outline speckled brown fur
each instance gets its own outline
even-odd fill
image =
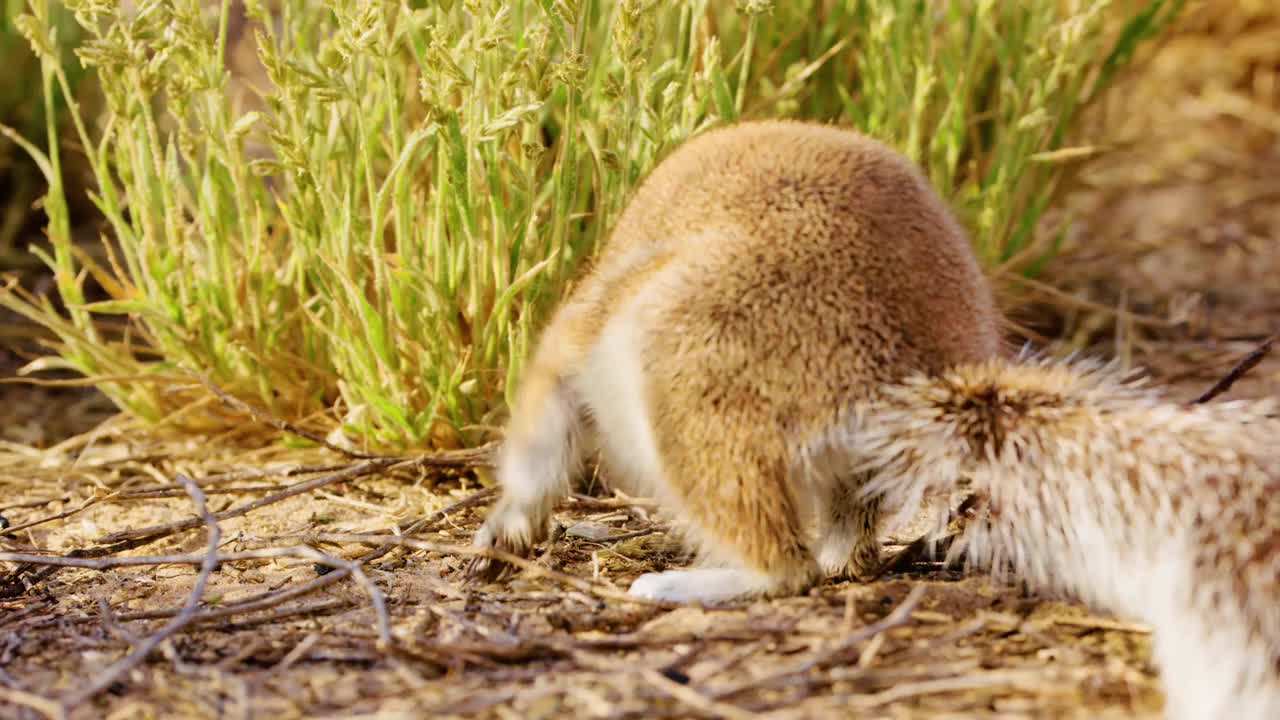
[[[884,386],[854,414],[841,444],[861,454],[867,467],[879,469],[864,494],[881,497],[887,509],[915,516],[918,499],[972,493],[982,499],[949,550],[953,559],[962,553],[968,566],[1018,581],[1043,594],[1074,597],[1101,611],[1147,622],[1154,632],[1153,654],[1166,696],[1164,717],[1173,720],[1220,718],[1267,720],[1280,717],[1280,521],[1280,402],[1270,399],[1182,405],[1133,373],[1089,360],[1054,361],[1024,358],[957,366],[941,374]]]
[[[601,441],[605,466],[630,485],[655,494],[686,528],[690,541],[708,561],[756,572],[767,579],[760,594],[797,593],[824,574],[865,575],[878,565],[879,510],[875,503],[850,504],[857,477],[847,472],[826,483],[807,480],[809,442],[839,422],[849,405],[876,386],[915,371],[930,372],[1000,354],[1001,317],[964,233],[916,167],[884,146],[849,130],[792,122],[760,122],[706,132],[677,149],[639,186],[594,264],[545,329],[518,392],[498,473],[505,493],[475,540],[523,554],[544,537],[551,509],[583,451],[576,437],[588,429]],[[597,392],[599,385],[617,381],[618,388],[637,387],[661,471],[632,456],[622,429],[604,424],[629,417],[620,393]],[[847,559],[819,568],[805,515],[816,511],[819,532],[853,534]],[[638,376],[611,377],[611,341],[636,345]],[[481,563],[474,571],[492,577],[498,565]]]

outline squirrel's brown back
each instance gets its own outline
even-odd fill
[[[658,497],[699,552],[727,568],[641,577],[631,589],[649,597],[720,599],[746,594],[794,592],[823,575],[867,576],[879,561],[880,508],[853,499],[864,475],[842,464],[841,449],[822,445],[852,405],[888,381],[1001,355],[1001,317],[965,233],[919,170],[890,147],[853,131],[799,122],[756,122],[704,132],[672,152],[640,183],[601,250],[541,336],[514,409],[498,471],[505,495],[475,541],[523,552],[544,536],[552,504],[566,490],[565,478],[584,455],[577,436],[589,433],[598,441],[607,476],[627,490]]]
[[[682,353],[700,345],[734,353],[759,393],[771,391],[779,403],[802,402],[835,408],[851,395],[862,396],[865,383],[889,381],[911,371],[937,372],[954,363],[980,361],[1002,352],[1002,321],[988,283],[958,222],[915,166],[883,144],[853,131],[808,123],[775,121],[743,124],[706,132],[677,149],[640,185],[619,220],[600,259],[600,271],[625,274],[636,255],[651,252],[689,267],[679,303],[668,309],[673,331],[659,338],[654,354]],[[776,367],[772,376],[753,377],[752,369]]]

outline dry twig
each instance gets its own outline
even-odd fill
[[[384,471],[429,467],[468,467],[483,464],[488,461],[493,444],[488,444],[474,449],[451,451],[412,458],[391,457],[368,459],[324,475],[291,485],[276,493],[215,514],[215,518],[219,521],[241,516],[271,504],[333,484],[363,477]],[[111,543],[123,540],[142,538],[151,539],[199,526],[199,518],[191,519],[112,533],[97,539],[101,543]]]
[[[98,496],[91,496],[73,508],[37,519],[0,529],[0,537],[11,535],[25,529],[72,516],[96,504],[114,498],[117,494]]]
[[[61,705],[53,700],[19,689],[0,686],[0,702],[3,702],[26,707],[41,713],[46,717],[57,720],[64,720],[67,716]]]
[[[381,641],[388,646],[392,642],[384,596],[355,562],[335,557],[305,546],[263,548],[236,552],[208,554],[200,553],[121,557],[83,558],[22,553],[0,552],[0,561],[6,561],[100,570],[122,567],[148,566],[171,564],[199,564],[203,566],[210,561],[214,566],[224,563],[251,560],[266,560],[284,557],[296,557],[349,573],[366,591],[377,614],[378,633]],[[189,603],[177,612],[178,617],[186,617]],[[123,615],[121,619],[138,619]],[[188,620],[195,618],[193,609]]]
[[[902,683],[873,694],[849,694],[832,696],[832,700],[841,700],[863,709],[868,709],[921,695],[996,687],[1036,686],[1042,683],[1042,671],[996,670],[952,677],[944,677],[909,683]]]
[[[350,573],[347,568],[340,568],[302,584],[264,593],[219,608],[204,610],[197,619],[198,623],[275,607],[290,600],[310,594],[342,580]],[[450,513],[478,504],[495,493],[495,488],[481,490],[440,510],[425,518],[401,525],[399,529],[405,533],[425,532],[446,519]],[[394,544],[383,544],[350,561],[357,566],[362,566],[383,556],[399,546]],[[170,608],[120,614],[120,619],[125,620],[147,619],[172,616],[178,610]]]
[[[520,556],[496,548],[443,544],[394,535],[379,535],[352,533],[320,533],[307,536],[318,541],[377,543],[398,545],[428,552],[475,557],[487,557],[499,560],[520,568],[534,576],[556,581],[593,596],[623,602],[666,608],[681,607],[676,603],[657,601],[631,595],[606,585],[556,571]]]
[[[336,483],[362,477],[409,462],[401,458],[383,458],[363,461],[349,466],[341,470],[294,484],[281,491],[215,514],[214,518],[219,521],[241,516],[268,505]],[[196,527],[201,523],[200,518],[191,518],[186,520],[116,532],[98,538],[99,543],[108,544],[125,540],[146,538],[153,539]]]
[[[962,533],[966,524],[981,506],[983,499],[976,495],[968,494],[950,515],[947,527],[940,538],[931,538],[928,533],[919,537],[881,564],[872,579],[879,579],[892,572],[901,570],[934,554],[937,545],[948,547],[953,540]]]
[[[138,644],[133,651],[98,675],[90,679],[84,687],[65,694],[60,701],[61,705],[69,710],[90,699],[125,675],[129,670],[139,664],[159,645],[188,624],[193,617],[203,596],[210,576],[218,564],[217,550],[221,535],[216,519],[208,511],[204,494],[196,484],[180,474],[177,479],[188,492],[208,530],[206,550],[200,561],[200,569],[188,598],[180,613],[176,616],[159,631]]]
[[[1272,335],[1265,340],[1257,347],[1243,358],[1223,377],[1190,404],[1204,404],[1225,393],[1240,379],[1260,363],[1272,349],[1279,335]]]
[[[923,584],[916,584],[902,601],[886,616],[880,620],[850,633],[829,647],[790,667],[755,680],[749,681],[717,691],[712,696],[719,699],[733,696],[749,690],[772,686],[791,678],[802,675],[814,669],[837,660],[859,643],[882,634],[909,621],[913,612],[926,591],[927,586]]]
[[[693,688],[676,682],[657,671],[647,667],[639,674],[652,685],[683,704],[712,716],[740,720],[759,717],[755,714],[707,697]]]
[[[194,369],[188,371],[198,378],[205,387],[227,406],[248,414],[256,420],[277,430],[301,437],[347,457],[358,459],[379,459],[385,457],[380,455],[365,453],[345,448],[330,442],[324,437],[282,419],[274,417],[265,411],[229,394],[214,383],[208,376]]]

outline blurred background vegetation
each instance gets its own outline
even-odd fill
[[[192,370],[272,413],[367,448],[447,447],[478,442],[495,431],[539,324],[580,265],[604,237],[635,183],[672,147],[705,128],[743,118],[800,117],[853,125],[892,144],[922,165],[971,231],[976,251],[1016,311],[1063,266],[1062,253],[1081,249],[1070,198],[1091,180],[1079,172],[1116,148],[1093,139],[1108,87],[1125,80],[1135,54],[1160,41],[1184,9],[1180,0],[1084,0],[820,0],[662,3],[655,0],[458,0],[447,2],[156,0],[137,2],[7,0],[0,53],[28,79],[0,98],[0,122],[15,129],[0,141],[0,185],[12,237],[0,239],[7,269],[39,260],[46,274],[9,282],[0,304],[43,330],[47,354],[23,368],[30,375],[64,370],[90,379],[119,407],[155,423],[208,433],[241,424],[192,376]],[[37,219],[26,210],[47,191]]]
[[[0,85],[0,123],[47,149],[46,116],[51,111],[55,126],[59,131],[65,128],[67,105],[61,97],[53,97],[49,107],[40,92],[40,62],[14,24],[26,7],[26,0],[2,0],[3,14],[0,18],[0,65],[5,68],[8,79]],[[38,235],[41,218],[30,208],[45,191],[45,182],[38,168],[15,143],[4,141],[0,143],[0,198],[4,201],[0,211],[0,268],[10,269],[35,267],[39,261],[27,251],[26,244],[33,235]],[[65,70],[73,88],[81,88],[85,73],[72,51],[80,36],[79,28],[70,12],[59,6],[49,18],[61,44],[55,59]]]

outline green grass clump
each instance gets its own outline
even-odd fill
[[[107,262],[96,263],[71,249],[58,153],[28,147],[48,175],[51,253],[44,254],[66,311],[14,288],[0,302],[48,327],[59,337],[53,354],[30,368],[69,368],[96,379],[115,403],[144,418],[210,430],[225,425],[189,369],[282,417],[343,429],[367,447],[391,448],[475,442],[498,422],[538,327],[579,264],[602,241],[633,187],[665,152],[705,127],[746,117],[811,117],[851,123],[893,144],[921,163],[968,223],[983,261],[1035,272],[1034,231],[1063,170],[1071,121],[1143,39],[1169,18],[1177,2],[1119,3],[1047,0],[797,0],[788,3],[631,0],[439,0],[431,2],[281,0],[270,18],[265,2],[246,2],[268,81],[259,110],[233,107],[226,65],[228,1],[142,0],[131,13],[106,0],[67,0],[87,38],[76,52],[102,85],[107,111],[96,119],[75,114],[77,132],[98,184],[92,198],[107,221]],[[33,0],[21,26],[43,57],[45,96],[73,103],[44,0]],[[85,276],[93,275],[111,300],[85,302]],[[1120,33],[1103,31],[1116,16]]]

